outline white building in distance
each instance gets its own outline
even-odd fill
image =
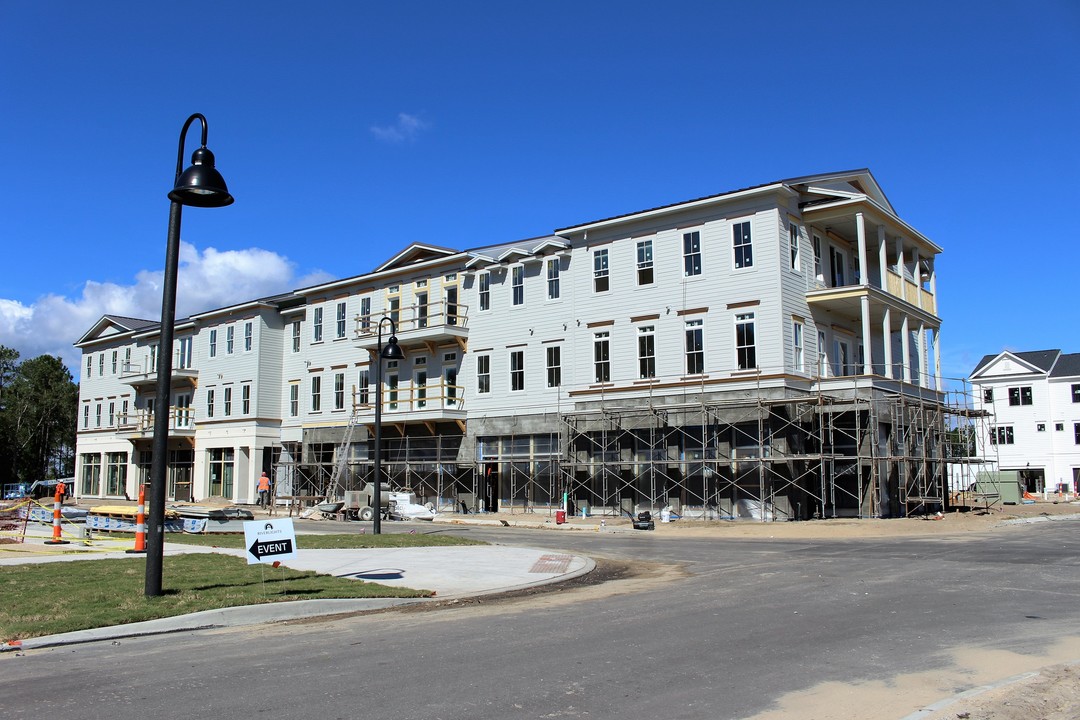
[[[977,435],[977,451],[979,456],[995,463],[1000,470],[1018,470],[1028,492],[1057,491],[1062,485],[1072,492],[1080,491],[1080,353],[1068,354],[1054,349],[1028,352],[1005,351],[983,357],[971,374],[976,410],[986,411],[988,418],[985,431]]]

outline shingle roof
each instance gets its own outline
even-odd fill
[[[1080,377],[1080,353],[1073,353],[1071,354],[1062,354],[1056,362],[1050,375],[1052,377]]]
[[[129,330],[135,331],[158,325],[159,321],[141,319],[115,315],[107,314],[103,317]]]
[[[1051,350],[1046,350],[1022,352],[1009,352],[1014,356],[1048,373],[1050,372],[1061,353],[1060,349],[1053,349]],[[984,367],[996,358],[1000,356],[1002,353],[985,355],[979,362],[971,374],[976,374]]]

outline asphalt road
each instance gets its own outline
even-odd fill
[[[623,563],[642,571],[646,577],[513,599],[463,603],[424,612],[395,612],[284,625],[190,633],[0,655],[0,715],[7,718],[79,718],[214,717],[454,719],[537,718],[689,718],[822,717],[822,697],[836,706],[831,717],[904,717],[947,692],[962,691],[977,681],[957,667],[957,651],[1031,658],[1077,635],[1080,608],[1080,522],[1050,522],[961,538],[905,538],[800,542],[662,538],[650,533],[605,534],[466,528],[454,532],[505,543],[562,549]],[[828,693],[855,706],[864,701],[866,712],[844,711]]]

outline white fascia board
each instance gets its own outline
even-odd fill
[[[209,319],[218,316],[252,309],[265,308],[273,308],[273,306],[267,303],[259,301],[250,301],[248,302],[226,307],[207,311],[189,316],[192,321],[199,321]]]
[[[1035,375],[1047,377],[1050,373],[1024,360],[1010,351],[1002,351],[977,372],[972,375],[972,379],[979,378],[991,379],[996,378],[1002,381],[1019,379],[1026,375]],[[994,366],[1005,358],[1007,358],[1026,370],[1026,372],[1014,373],[1003,375],[986,375],[986,371]]]
[[[560,251],[565,251],[571,248],[570,244],[564,241],[549,238],[532,249],[532,254],[539,254],[552,247],[556,252],[552,254],[559,254]]]
[[[465,253],[458,252],[453,255],[449,255],[402,267],[383,271],[377,271],[367,274],[354,276],[318,285],[295,290],[294,294],[305,299],[309,296],[340,289],[344,287],[366,283],[377,283],[381,279],[389,278],[394,276],[434,267],[444,264],[456,257],[464,257]]]
[[[497,257],[498,262],[508,262],[511,257],[518,256],[526,258],[532,255],[530,251],[522,248],[514,247],[508,249]]]
[[[468,270],[475,270],[477,267],[482,265],[486,266],[495,262],[494,258],[479,254],[471,254],[471,259],[467,262],[466,262],[464,267]]]
[[[677,204],[585,224],[561,229],[559,233],[568,233],[583,232],[681,212],[692,209],[714,205],[756,195],[774,193],[780,190],[785,190],[792,192],[784,183],[780,182],[768,185]]]
[[[936,254],[944,252],[942,248],[914,228],[891,211],[866,195],[857,195],[852,197],[803,209],[803,215],[812,221],[812,216],[821,211],[846,207],[861,204],[865,204],[883,215],[902,229],[906,237],[916,240],[925,245]]]

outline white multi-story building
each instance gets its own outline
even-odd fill
[[[1005,351],[982,358],[971,375],[976,410],[984,411],[988,419],[985,430],[976,435],[978,455],[1003,470],[1018,470],[1029,492],[1056,491],[1063,486],[1070,492],[1080,491],[1080,353],[1065,354],[1055,349],[1029,352]]]
[[[567,503],[612,511],[669,504],[704,517],[729,516],[748,506],[782,517],[897,514],[944,503],[938,436],[943,429],[935,261],[940,248],[901,219],[868,170],[790,179],[563,228],[548,236],[460,251],[417,242],[368,273],[185,318],[176,325],[168,497],[182,500],[216,497],[252,503],[259,472],[272,470],[278,496],[332,494],[371,474],[376,346],[395,330],[406,359],[383,363],[383,456],[391,481],[440,506],[523,509]],[[79,494],[92,497],[132,496],[137,483],[148,477],[155,387],[156,322],[105,316],[76,343],[84,353],[77,465]]]

